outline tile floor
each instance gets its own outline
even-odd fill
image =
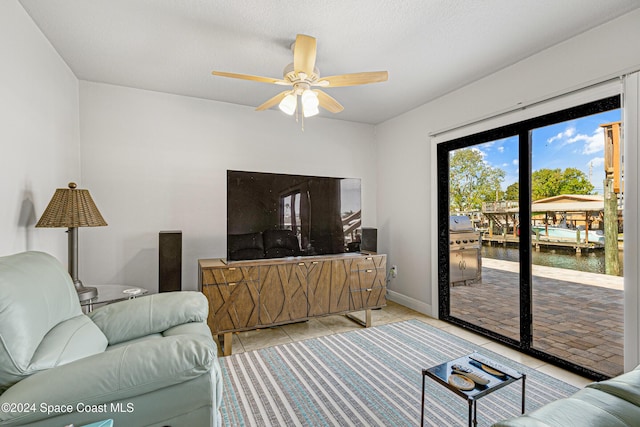
[[[451,324],[427,316],[391,301],[387,301],[387,306],[379,310],[372,310],[372,325],[377,325],[411,319],[417,319],[455,335],[530,367],[580,388],[593,381],[518,352],[488,338],[471,332]],[[264,329],[242,332],[233,334],[232,353],[234,354],[291,342],[363,328],[345,316],[337,315],[310,319],[309,321]],[[363,312],[354,314],[362,316]]]

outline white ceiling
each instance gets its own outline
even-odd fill
[[[211,76],[213,70],[281,78],[283,68],[293,60],[290,46],[298,32],[317,37],[317,65],[322,76],[356,72],[389,70],[388,82],[362,86],[331,88],[325,90],[345,106],[345,110],[336,115],[323,111],[322,116],[364,123],[380,123],[607,21],[640,7],[640,0],[318,0],[314,1],[240,0],[18,0],[79,79],[203,98],[256,107],[282,90],[282,86]]]

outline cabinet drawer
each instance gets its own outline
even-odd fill
[[[385,287],[386,284],[385,269],[367,269],[365,270],[351,271],[350,284],[351,291],[367,290],[373,288],[380,288]]]
[[[241,282],[255,281],[259,281],[259,267],[225,267],[221,268],[216,268],[202,269],[202,285],[227,284],[233,284]]]
[[[350,293],[350,310],[359,310],[385,306],[386,304],[386,288],[377,286],[378,287],[369,288],[353,291]]]
[[[352,271],[359,270],[366,270],[385,269],[386,263],[386,255],[370,255],[357,259],[352,262],[351,269]]]

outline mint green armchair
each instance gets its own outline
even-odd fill
[[[199,292],[176,292],[150,295],[101,307],[86,315],[82,313],[74,287],[68,274],[54,257],[40,252],[27,252],[0,258],[0,426],[62,426],[72,424],[80,426],[112,418],[116,427],[149,426],[219,426],[222,385],[216,347],[206,322],[208,311],[207,299]]]

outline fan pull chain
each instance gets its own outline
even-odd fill
[[[300,111],[302,110],[302,106],[298,103],[297,102],[295,113],[296,123],[301,123],[301,129],[303,133],[304,131],[304,114]]]

